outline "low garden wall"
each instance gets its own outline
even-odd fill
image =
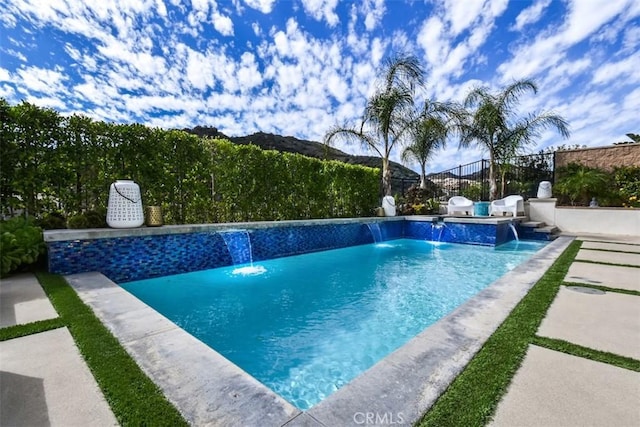
[[[556,198],[551,199],[529,199],[529,216],[532,221],[540,221],[550,225],[554,225],[564,232],[573,233],[605,234],[616,235],[640,236],[640,208],[622,208],[598,207],[594,208],[584,207],[556,207]]]

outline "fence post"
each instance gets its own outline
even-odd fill
[[[459,165],[458,168],[458,188],[457,195],[460,195],[461,193],[461,181],[462,169],[462,165]]]

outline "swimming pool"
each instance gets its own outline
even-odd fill
[[[511,242],[497,247],[477,246],[400,239],[378,244],[372,244],[262,261],[258,262],[257,274],[243,274],[238,265],[126,283],[121,286],[236,364],[302,410],[307,409],[331,394],[426,328],[440,319],[536,252],[545,243],[533,242]]]

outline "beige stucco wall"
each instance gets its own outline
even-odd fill
[[[555,155],[555,167],[558,168],[566,165],[570,163],[579,163],[589,167],[593,167],[609,171],[618,166],[640,166],[640,143],[616,145],[611,146],[580,149],[567,151],[557,151]]]

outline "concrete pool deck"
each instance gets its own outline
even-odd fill
[[[146,372],[160,387],[192,425],[305,425],[309,426],[362,425],[364,420],[357,419],[373,413],[388,424],[412,424],[437,398],[524,295],[571,240],[561,238],[531,264],[518,267],[441,321],[426,330],[346,386],[306,412],[301,412],[236,367],[101,275],[90,273],[68,276],[67,280]],[[571,411],[565,406],[573,404],[574,393],[586,393],[599,403],[585,408],[598,413],[589,421],[606,418],[609,424],[639,424],[640,374],[593,361],[575,363],[572,356],[533,346],[496,412],[495,425],[514,425],[538,424],[584,424],[581,410]],[[631,268],[575,261],[565,281],[577,282],[576,278],[612,288],[635,287]],[[553,337],[558,323],[584,317],[584,308],[578,303],[563,304],[558,298],[550,308],[541,330]],[[36,374],[44,381],[57,370],[70,371],[86,369],[86,363],[78,359],[67,361],[68,365]],[[632,321],[626,340],[629,348],[640,346],[640,323]],[[597,380],[602,375],[606,376],[609,387],[631,397],[619,399],[613,391],[602,404],[602,384]],[[9,356],[17,366],[22,364],[19,354],[34,353],[28,342],[16,353],[2,352],[2,358]],[[564,381],[543,381],[541,388],[532,387],[527,378],[560,378]],[[616,321],[617,314],[626,311],[613,309],[604,321]],[[90,395],[76,392],[78,399],[87,399],[86,405],[93,405]],[[609,345],[596,340],[591,345],[599,350]],[[5,396],[13,392],[2,385],[3,413]],[[615,268],[620,268],[622,280],[606,280],[616,276]],[[113,420],[100,422],[87,422],[92,425],[113,425]],[[37,376],[27,366],[21,375]],[[579,331],[565,339],[569,341],[580,338]],[[530,414],[529,418],[515,419],[513,414]],[[579,294],[564,288],[559,295]],[[540,423],[540,412],[545,412],[550,417]],[[51,411],[46,405],[31,411]],[[0,343],[5,346],[23,338],[18,338]],[[7,369],[3,360],[2,370],[10,373],[18,368]],[[626,252],[637,253],[638,248],[630,246]],[[600,274],[598,267],[609,269],[606,275]],[[599,299],[596,306],[586,309],[599,309],[603,300]],[[78,351],[72,345],[62,353]],[[533,402],[541,402],[548,406],[532,406]],[[613,327],[608,335],[617,335]],[[40,341],[36,333],[31,341]],[[595,299],[603,295],[586,295]],[[10,309],[3,303],[2,311]],[[607,241],[606,236],[601,236],[600,241]]]

